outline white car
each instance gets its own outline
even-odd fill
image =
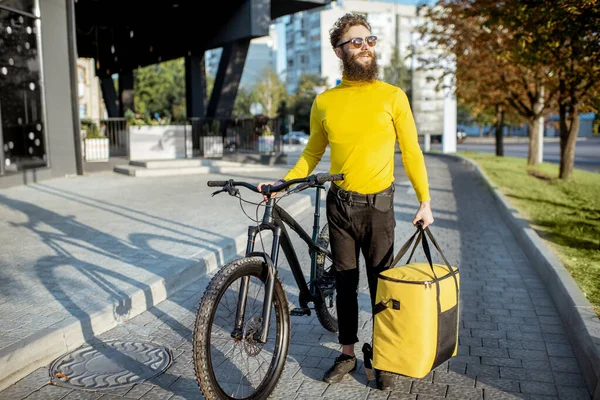
[[[285,144],[299,144],[306,145],[308,142],[309,135],[301,131],[292,131],[282,136],[283,142]]]

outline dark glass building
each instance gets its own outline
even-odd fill
[[[76,173],[71,96],[69,57],[67,35],[67,3],[31,0],[0,0],[0,187],[12,186],[42,179]]]
[[[195,12],[198,0],[172,0],[161,2],[110,0],[0,0],[0,188],[30,183],[41,180],[83,173],[83,168],[77,88],[77,57],[94,58],[109,118],[121,118],[133,98],[133,71],[139,67],[182,57],[186,59],[186,109],[188,118],[229,118],[233,106],[251,39],[268,35],[269,23],[278,17],[328,4],[330,0],[223,0],[221,11],[211,14]],[[206,78],[204,68],[204,51],[220,47],[224,49],[211,98],[206,100]],[[111,78],[115,74],[119,76],[118,89]]]

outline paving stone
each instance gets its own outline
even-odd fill
[[[388,400],[414,400],[418,399],[416,394],[412,394],[400,393],[391,392],[388,398]]]
[[[471,336],[473,337],[490,338],[503,339],[507,338],[507,332],[506,332],[502,330],[488,330],[476,329],[472,329],[471,332]]]
[[[521,392],[538,395],[556,395],[557,393],[555,385],[549,383],[529,381],[520,381]]]
[[[484,397],[483,395],[484,400],[529,400],[530,398],[528,394],[516,393],[506,392],[497,390],[489,389],[484,389],[483,391]]]
[[[455,385],[459,385],[464,388],[475,387],[475,378],[471,377],[464,374],[460,374],[452,371],[448,372],[435,372],[433,378],[433,383],[438,384]]]
[[[567,336],[562,334],[558,334],[544,333],[543,336],[545,342],[548,343],[566,344],[570,344],[570,342]]]
[[[585,382],[581,374],[577,374],[561,372],[553,372],[553,376],[557,386],[581,387],[587,387]]]
[[[499,367],[497,366],[486,365],[468,364],[467,366],[467,370],[466,374],[470,376],[483,377],[490,377],[499,378]]]
[[[562,357],[575,357],[575,355],[570,344],[565,344],[547,343],[546,348],[549,356]]]
[[[483,390],[474,388],[470,388],[460,387],[450,385],[446,394],[446,398],[450,399],[463,400],[472,400],[483,399]]]
[[[139,399],[153,388],[153,386],[145,384],[136,384],[131,387],[131,389],[124,396],[128,398]]]
[[[526,376],[526,370],[523,368],[505,367],[501,366],[500,369],[500,378],[505,379],[519,380]]]
[[[591,395],[587,389],[588,388],[579,388],[563,386],[557,386],[558,395],[559,399],[570,400],[591,400]]]
[[[540,361],[536,361],[522,360],[523,366],[525,369],[544,370],[549,370],[550,368],[550,364],[549,360]]]
[[[562,325],[556,324],[549,324],[543,323],[540,325],[541,331],[544,333],[557,334],[565,334],[564,327],[563,329]]]
[[[40,388],[35,388],[24,385],[17,383],[12,385],[7,388],[0,393],[0,398],[11,399],[22,399],[26,397],[31,393],[35,391]]]
[[[476,347],[470,347],[470,356],[482,356],[499,358],[504,357],[508,358],[508,353],[507,349],[501,348]]]
[[[69,389],[52,385],[46,385],[41,388],[33,392],[26,397],[27,400],[57,400],[61,399],[73,390]]]
[[[444,397],[447,391],[448,385],[444,384],[429,383],[427,382],[415,381],[412,386],[411,393],[420,395],[418,396],[425,395]]]
[[[530,370],[526,370],[526,372],[525,379],[528,380],[532,381],[550,383],[554,383],[554,378],[551,371],[536,370],[528,369]]]
[[[499,344],[499,339],[493,338],[482,338],[482,341],[483,347],[497,348],[500,347]]]
[[[524,324],[524,320],[522,317],[508,316],[498,315],[494,315],[491,320],[497,324],[504,324],[501,326],[519,326]]]
[[[503,339],[498,339],[498,347],[505,348],[523,349],[522,342],[521,340]]]
[[[482,346],[482,338],[476,337],[459,337],[459,342],[461,345],[474,346]]]
[[[489,389],[506,391],[507,392],[520,392],[519,383],[517,380],[509,379],[503,379],[494,377],[480,376],[482,377],[477,377],[477,381],[475,385],[476,388],[480,388],[485,390]]]
[[[557,357],[550,357],[550,364],[553,371],[557,372],[580,373],[579,367],[575,358]]]
[[[543,337],[542,334],[538,333],[526,333],[518,331],[509,330],[507,333],[507,339],[515,340],[528,341],[543,341]]]
[[[497,324],[494,322],[488,322],[468,321],[463,321],[464,327],[467,328],[485,329],[489,330],[493,330],[497,329]]]
[[[103,395],[102,393],[98,392],[94,392],[78,390],[73,390],[60,400],[96,400],[100,399]]]
[[[521,342],[524,350],[532,350],[545,351],[546,349],[546,345],[544,342],[536,341],[524,340]]]
[[[141,400],[165,400],[169,399],[173,396],[173,392],[171,392],[161,387],[156,387],[156,386],[151,389],[151,390],[141,397]]]
[[[314,399],[314,397],[320,397],[325,391],[328,387],[330,385],[326,383],[319,380],[313,380],[303,379],[302,383],[298,389],[298,393],[308,394],[312,394]]]
[[[511,367],[518,368],[522,367],[522,361],[519,359],[504,358],[486,357],[482,357],[482,365],[492,365],[502,367]]]
[[[390,394],[390,391],[384,391],[377,389],[375,389],[371,388],[368,393],[366,397],[367,400],[387,400]],[[340,400],[348,400],[348,397],[341,397]]]
[[[332,365],[333,365],[334,360],[326,359],[320,357],[308,356],[307,356],[302,359],[301,363],[300,363],[302,367],[314,367],[312,368],[319,366],[319,368],[328,368]],[[323,362],[325,362],[326,363],[320,366],[319,365]]]
[[[548,354],[544,351],[528,350],[508,349],[508,351],[510,358],[516,358],[529,361],[544,361],[548,359]]]

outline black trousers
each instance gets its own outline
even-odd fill
[[[336,303],[339,331],[339,342],[343,345],[355,344],[358,340],[358,305],[359,259],[361,252],[364,257],[372,309],[375,303],[378,274],[389,267],[394,256],[393,252],[395,221],[393,206],[394,184],[387,189],[374,195],[364,196],[353,196],[352,192],[330,189],[327,194],[326,207],[330,238],[330,243],[335,270],[336,288]],[[381,201],[374,200],[379,196]]]

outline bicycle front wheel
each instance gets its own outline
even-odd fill
[[[194,334],[193,347],[194,365],[197,382],[203,395],[207,400],[220,399],[266,399],[274,389],[282,373],[289,348],[289,315],[287,298],[279,280],[276,276],[267,342],[263,344],[257,341],[255,333],[261,329],[264,297],[268,270],[263,260],[256,257],[247,257],[232,262],[223,267],[211,280],[201,300],[197,313]],[[248,280],[248,293],[241,332],[234,332],[241,284],[243,280]]]

